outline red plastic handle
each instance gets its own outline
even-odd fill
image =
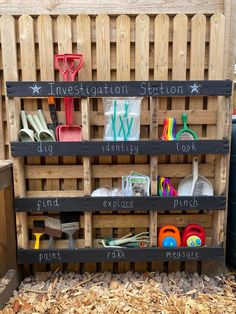
[[[170,225],[166,225],[161,228],[162,233],[169,232],[178,233],[179,232],[177,228],[177,227]]]
[[[59,71],[62,74],[64,81],[74,81],[76,75],[83,65],[83,55],[81,54],[55,54],[55,66]],[[75,65],[75,60],[77,60],[79,61],[77,65]]]
[[[72,97],[65,97],[64,99],[65,109],[66,125],[71,126],[73,125],[73,110],[74,102]]]
[[[79,70],[82,68],[83,64],[83,55],[81,54],[65,54],[65,60],[68,66],[69,70],[70,77],[70,81],[74,81],[74,79]],[[75,60],[77,60],[79,61],[77,65],[75,64]]]
[[[55,54],[55,60],[54,58],[55,66],[59,71],[62,74],[64,81],[68,81],[68,74],[70,69],[67,63],[66,61],[65,63],[65,54]],[[74,64],[69,65],[72,67],[73,65]]]
[[[187,246],[187,241],[189,237],[194,236],[198,236],[201,240],[202,245],[206,244],[205,243],[205,232],[203,227],[197,224],[188,224],[184,229],[182,234],[182,238],[181,245],[183,246]]]

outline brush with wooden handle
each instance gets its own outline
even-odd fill
[[[62,232],[66,233],[68,237],[69,241],[68,246],[69,249],[74,249],[74,245],[73,234],[77,231],[79,230],[79,222],[70,222],[66,223],[62,223]]]
[[[35,237],[35,240],[34,249],[39,249],[40,243],[40,239],[43,234],[44,234],[44,230],[45,226],[44,220],[36,220],[34,221],[33,222],[33,228],[32,232]]]
[[[46,217],[45,221],[45,225],[44,234],[49,235],[49,242],[48,247],[49,249],[53,248],[54,238],[60,238],[62,234],[62,228],[60,219],[55,218],[51,217]]]

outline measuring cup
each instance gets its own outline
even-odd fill
[[[29,129],[28,125],[25,111],[22,110],[20,114],[21,114],[21,118],[23,127],[19,132],[19,136],[22,142],[33,142],[35,140],[34,135],[34,131],[30,129]]]

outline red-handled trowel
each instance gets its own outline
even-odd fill
[[[57,140],[60,141],[82,141],[82,131],[81,127],[73,124],[73,109],[74,103],[72,97],[64,97],[65,107],[66,125],[59,125],[56,130]],[[83,56],[80,54],[55,54],[55,67],[59,70],[63,77],[64,81],[74,81],[76,75],[81,68],[83,64]]]

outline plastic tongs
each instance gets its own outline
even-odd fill
[[[165,141],[170,140],[176,140],[176,119],[174,118],[165,118],[164,120],[164,124],[161,139]]]
[[[119,239],[108,238],[101,241],[101,244],[105,247],[121,248],[124,247],[144,247],[149,246],[150,241],[149,239],[148,232],[143,232],[136,235],[132,235],[132,233],[130,233],[126,235]]]

